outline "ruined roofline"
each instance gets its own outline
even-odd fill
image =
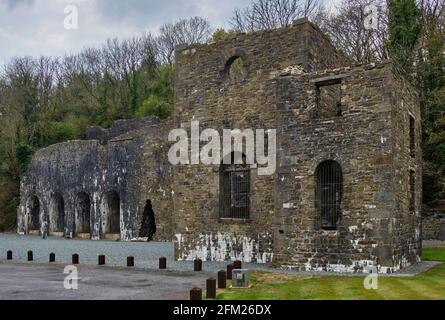
[[[335,48],[331,40],[328,35],[323,32],[320,27],[310,21],[307,17],[303,17],[296,20],[291,24],[287,26],[282,27],[268,30],[262,30],[251,32],[238,32],[231,36],[226,39],[220,41],[214,42],[193,44],[189,45],[179,45],[174,48],[176,52],[187,50],[203,48],[216,45],[223,42],[229,42],[235,40],[239,40],[239,38],[258,37],[264,34],[283,31],[284,30],[295,29],[302,25],[306,25],[311,27],[320,35],[334,48]]]
[[[122,136],[128,135],[130,133],[141,129],[148,126],[158,125],[162,123],[162,120],[157,117],[144,117],[146,118],[127,119],[123,119],[115,121],[110,128],[106,129],[99,127],[88,127],[86,131],[86,140],[98,140],[101,144],[105,144]]]
[[[319,75],[321,76],[332,73],[337,73],[342,71],[346,72],[350,72],[356,69],[363,69],[368,70],[384,68],[393,68],[393,64],[391,60],[386,60],[380,62],[355,64],[348,66],[329,69],[318,70],[311,72],[307,72],[294,74],[290,71],[286,69],[278,72],[277,78],[295,78],[307,75],[315,76]]]
[[[71,140],[54,144],[53,144],[44,148],[39,149],[34,153],[33,158],[34,159],[43,156],[41,155],[52,154],[57,150],[60,150],[64,148],[79,146],[93,145],[96,146],[100,143],[96,140]]]
[[[329,69],[317,70],[312,72],[306,73],[307,72],[294,74],[293,75],[292,71],[286,70],[282,70],[278,72],[276,78],[294,78],[306,75],[310,75],[315,76],[319,75],[321,77],[324,75],[331,73],[337,73],[342,71],[346,72],[350,72],[357,69],[371,70],[376,69],[386,68],[390,68],[391,73],[395,80],[400,81],[403,86],[407,88],[412,92],[419,96],[419,91],[394,64],[392,59],[387,59],[378,62],[364,63],[358,63],[352,64],[348,66]],[[341,75],[337,75],[333,77],[338,77]]]
[[[132,132],[137,132],[147,126],[159,125],[162,121],[156,117],[145,117],[147,118],[133,119],[122,119],[114,122],[111,128],[107,129],[99,127],[88,127],[86,131],[86,138],[82,140],[83,139],[70,140],[50,145],[35,152],[34,156],[38,156],[42,154],[51,153],[56,150],[68,147],[72,147],[81,145],[85,146],[86,145],[106,144],[114,140],[119,140],[120,137],[127,137]]]

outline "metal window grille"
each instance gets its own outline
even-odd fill
[[[316,207],[320,225],[321,228],[325,230],[336,230],[340,224],[342,212],[342,203],[343,183],[342,170],[340,165],[334,161],[326,161],[319,165],[316,174]]]
[[[233,219],[250,219],[250,169],[245,165],[222,165],[220,177],[221,179],[220,208],[220,218]]]

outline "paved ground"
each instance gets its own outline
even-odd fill
[[[210,277],[210,273],[192,273],[165,271],[130,270],[122,268],[78,266],[78,290],[65,290],[64,285],[64,280],[67,275],[63,274],[65,265],[56,265],[8,263],[0,263],[0,300],[189,300],[189,290],[195,287],[205,287],[206,279]]]
[[[38,237],[0,234],[0,299],[23,299],[28,300],[55,299],[106,300],[121,299],[128,300],[139,299],[143,300],[174,299],[188,299],[189,290],[195,286],[205,288],[205,280],[210,277],[215,277],[217,271],[225,269],[227,262],[203,262],[204,273],[193,273],[193,262],[179,262],[173,261],[174,247],[172,243],[136,243],[104,241],[67,240],[59,238],[51,238],[44,240]],[[79,291],[70,291],[63,288],[63,281],[66,276],[63,272],[65,266],[71,264],[71,258],[74,253],[80,254],[79,279]],[[252,270],[265,270],[273,272],[300,275],[331,276],[340,274],[313,272],[297,272],[272,269],[268,265],[244,264],[245,268]],[[398,273],[389,276],[410,276],[424,272],[438,264],[431,262],[422,262]],[[157,271],[160,256],[168,258],[168,271]],[[104,267],[97,267],[97,257],[100,253],[106,255],[108,265]],[[134,256],[136,268],[131,270],[125,267],[127,256]],[[48,256],[53,251],[56,255],[57,264],[48,264]],[[26,260],[28,250],[33,250],[35,262],[29,263]],[[6,261],[6,253],[9,249],[13,251],[14,261]],[[426,242],[425,246],[445,246],[444,242]],[[359,274],[345,274],[345,276],[364,276]]]
[[[423,247],[426,248],[443,247],[445,247],[445,241],[431,240],[427,240],[429,241],[423,241]]]
[[[51,252],[56,254],[56,260],[58,263],[67,264],[71,263],[73,254],[79,254],[81,264],[95,266],[98,261],[98,255],[106,255],[106,266],[126,267],[126,259],[129,255],[135,257],[135,267],[142,269],[158,269],[159,261],[159,257],[166,257],[168,261],[168,269],[176,271],[193,271],[193,262],[180,262],[174,261],[174,243],[138,242],[95,241],[81,240],[71,240],[55,237],[51,237],[44,240],[37,236],[21,236],[13,234],[0,234],[0,262],[6,261],[6,252],[10,250],[13,251],[13,257],[15,262],[27,262],[27,250],[32,250],[34,254],[34,261],[37,263],[47,263]],[[203,270],[210,272],[217,272],[226,268],[228,262],[203,262]],[[245,268],[252,268],[261,269],[268,268],[268,265],[250,264],[245,264]]]

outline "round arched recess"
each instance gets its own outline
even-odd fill
[[[90,197],[86,192],[81,192],[76,196],[75,205],[75,229],[76,237],[85,238],[91,238],[91,202]]]
[[[65,218],[65,202],[62,193],[54,193],[50,200],[49,210],[50,224],[49,229],[51,235],[56,236],[64,236],[65,234],[66,219]]]

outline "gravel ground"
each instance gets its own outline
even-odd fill
[[[28,249],[34,252],[34,261],[38,263],[48,263],[49,253],[55,253],[57,264],[70,264],[73,254],[77,253],[80,257],[80,265],[93,266],[97,265],[98,255],[106,255],[106,266],[117,267],[126,267],[126,257],[131,256],[135,257],[135,268],[143,270],[154,270],[158,268],[159,258],[165,256],[168,260],[168,267],[169,271],[186,272],[193,271],[193,262],[174,261],[174,243],[160,243],[152,242],[148,243],[132,242],[98,241],[76,240],[67,240],[62,238],[52,237],[44,240],[36,236],[21,236],[13,234],[0,234],[0,262],[6,262],[6,252],[12,249],[14,262],[26,262]],[[363,274],[344,274],[321,272],[306,272],[274,269],[265,264],[243,264],[243,268],[247,269],[308,276],[308,275],[319,276],[363,276]],[[381,276],[413,276],[425,272],[439,264],[434,262],[422,262],[394,274]],[[226,268],[228,262],[203,262],[203,272],[215,273]],[[436,242],[434,246],[440,244]]]
[[[44,240],[37,236],[22,236],[11,234],[0,234],[0,262],[6,261],[6,252],[9,250],[13,251],[13,256],[14,262],[26,262],[28,249],[33,251],[34,261],[38,263],[47,263],[49,258],[49,253],[56,253],[56,263],[67,264],[71,264],[72,254],[80,254],[80,265],[97,265],[98,259],[98,255],[106,255],[106,265],[116,267],[126,267],[126,257],[131,256],[135,257],[135,267],[138,269],[157,269],[159,264],[159,257],[166,257],[168,262],[168,269],[174,271],[193,271],[193,262],[174,261],[174,243],[140,242],[93,241],[83,240],[71,240],[55,237],[51,237]],[[228,262],[203,262],[203,271],[212,272],[216,272],[220,270],[225,270]],[[267,269],[268,265],[252,264],[244,264],[244,267],[251,269]]]
[[[64,280],[67,275],[64,272],[64,265],[55,264],[9,263],[0,263],[0,300],[189,300],[189,290],[195,287],[205,288],[206,281],[211,275],[207,273],[160,271],[132,270],[125,268],[119,268],[88,266],[78,266],[78,290],[65,290],[64,285]]]

